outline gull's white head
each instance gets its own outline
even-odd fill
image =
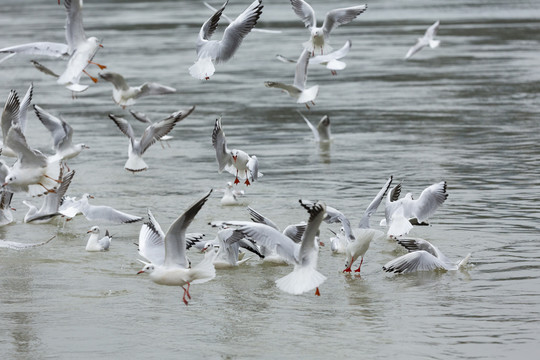
[[[153,264],[149,263],[145,263],[145,266],[136,274],[147,273],[151,273],[155,270],[155,266]]]
[[[98,234],[99,234],[100,230],[100,228],[98,226],[94,226],[88,230],[87,233]]]

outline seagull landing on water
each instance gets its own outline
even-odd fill
[[[429,47],[433,49],[439,46],[441,40],[435,40],[433,39],[437,32],[439,27],[439,21],[437,21],[427,29],[423,37],[417,39],[417,43],[411,47],[405,56],[405,59],[408,59],[425,47],[429,45]]]
[[[256,24],[262,12],[262,0],[256,0],[230,24],[225,30],[221,40],[210,40],[217,27],[221,16],[229,0],[227,0],[223,6],[212,15],[201,27],[197,41],[196,49],[197,53],[197,61],[189,69],[190,75],[201,80],[208,79],[214,74],[215,70],[214,63],[219,63],[228,61],[237,51],[243,40]]]
[[[141,261],[146,265],[136,274],[148,273],[151,280],[159,285],[180,286],[185,291],[182,299],[186,306],[191,298],[189,291],[191,284],[201,283],[209,281],[216,277],[216,273],[213,263],[215,252],[208,252],[200,263],[192,267],[189,266],[189,262],[186,256],[186,241],[185,234],[188,227],[207,200],[212,192],[212,189],[205,195],[192,205],[179,217],[172,223],[164,237],[163,248],[164,258],[154,257],[147,259],[149,262]],[[156,237],[155,232],[148,232],[148,227],[142,227],[140,236],[149,236]],[[183,287],[187,284],[187,288]]]
[[[265,84],[266,87],[282,89],[292,97],[296,99],[298,104],[304,104],[309,109],[309,103],[315,104],[314,101],[318,94],[319,86],[315,85],[307,89],[306,90],[307,71],[310,55],[309,51],[304,49],[297,61],[297,62],[293,84],[286,84],[278,82],[266,81]]]
[[[302,44],[304,48],[313,55],[318,54],[322,55],[330,53],[332,49],[328,43],[328,39],[331,31],[340,26],[348,23],[367,10],[367,5],[361,5],[345,8],[334,9],[327,13],[324,21],[322,27],[316,27],[316,16],[312,7],[306,2],[302,0],[290,0],[293,9],[296,15],[303,21],[305,25],[310,31],[310,40]]]
[[[424,189],[417,200],[413,199],[412,193],[408,193],[402,198],[398,199],[401,191],[401,184],[399,184],[388,192],[385,209],[385,217],[380,224],[388,226],[387,235],[396,238],[402,236],[407,235],[413,227],[412,223],[419,225],[427,225],[426,222],[445,201],[448,197],[446,181],[441,181]]]
[[[461,269],[466,266],[471,256],[470,252],[464,259],[457,261],[452,261],[448,258],[436,247],[426,240],[418,238],[402,238],[396,239],[398,243],[410,252],[390,261],[383,266],[383,270],[387,272],[402,273],[407,273],[419,271],[433,271],[438,270],[455,271]]]
[[[224,132],[221,123],[221,117],[216,119],[212,137],[212,143],[216,153],[216,158],[219,166],[218,171],[220,174],[224,169],[235,176],[234,184],[239,184],[240,182],[239,178],[245,179],[244,183],[247,187],[253,182],[257,181],[263,174],[258,171],[258,160],[256,156],[250,156],[244,151],[236,149],[228,150]]]

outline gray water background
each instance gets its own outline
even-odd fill
[[[410,234],[429,240],[456,261],[471,252],[471,263],[465,271],[394,276],[382,272],[382,265],[405,252],[389,240],[373,243],[366,255],[361,276],[343,276],[344,257],[332,254],[328,245],[320,250],[319,269],[329,279],[320,287],[321,298],[308,293],[296,297],[279,291],[273,281],[291,271],[293,267],[264,265],[255,259],[235,270],[220,270],[213,281],[191,287],[192,300],[187,308],[181,301],[182,290],[153,284],[145,275],[135,275],[140,268],[135,244],[141,224],[107,225],[76,218],[64,226],[23,224],[25,195],[14,195],[16,223],[0,228],[0,239],[31,243],[57,236],[48,246],[20,252],[0,248],[0,352],[5,359],[187,358],[238,359],[247,358],[482,359],[535,359],[540,341],[539,220],[539,147],[540,13],[537,1],[373,1],[358,19],[334,31],[330,42],[337,50],[348,38],[353,42],[346,69],[334,77],[324,67],[310,67],[308,84],[320,84],[319,97],[310,111],[279,91],[263,87],[264,80],[292,82],[294,66],[276,61],[276,53],[296,58],[309,34],[286,0],[266,1],[258,27],[283,30],[281,34],[250,33],[231,62],[219,65],[210,82],[190,78],[187,69],[195,59],[194,43],[200,27],[211,13],[198,1],[85,1],[84,19],[87,35],[102,38],[104,47],[94,59],[123,74],[132,86],[151,80],[178,88],[177,95],[143,98],[132,108],[159,119],[181,108],[197,105],[195,112],[176,126],[170,148],[153,145],[145,155],[149,170],[135,175],[122,169],[127,156],[127,140],[107,117],[108,113],[131,116],[111,101],[111,85],[100,81],[73,101],[71,93],[32,67],[27,56],[17,56],[0,65],[0,96],[2,103],[12,88],[22,96],[31,82],[35,83],[34,103],[68,121],[75,128],[74,139],[91,147],[68,164],[77,171],[68,195],[94,194],[93,204],[105,204],[143,217],[150,208],[164,229],[194,201],[211,188],[221,189],[233,176],[218,173],[210,138],[215,118],[221,114],[229,145],[258,156],[264,177],[246,190],[245,202],[282,226],[308,218],[298,203],[298,198],[318,199],[343,211],[355,223],[389,175],[402,182],[404,191],[418,195],[428,185],[446,179],[449,197],[433,218],[431,227],[415,228]],[[64,11],[54,0],[2,1],[0,5],[0,47],[36,41],[63,41]],[[216,232],[206,224],[211,220],[248,219],[246,206],[222,208],[217,190],[189,228],[213,236]],[[313,123],[326,113],[331,117],[333,141],[329,149],[319,149],[296,110],[302,111]],[[94,224],[108,229],[115,236],[109,253],[85,253],[86,231]],[[441,47],[423,50],[408,61],[402,59],[410,46],[439,18]],[[33,113],[29,115],[28,143],[44,151],[50,151],[50,137]],[[331,8],[353,4],[311,0],[320,21]],[[234,17],[250,2],[230,1],[226,13]],[[60,73],[66,62],[37,57],[39,61]],[[322,224],[322,239],[327,241],[337,226]],[[371,224],[376,228],[383,215],[382,205]],[[145,125],[132,123],[139,134]],[[190,254],[196,263],[201,255]],[[95,77],[98,68],[88,68]]]

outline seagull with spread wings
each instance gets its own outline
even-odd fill
[[[303,0],[290,0],[293,9],[296,15],[303,21],[305,25],[310,31],[310,40],[302,44],[313,56],[316,52],[322,55],[330,53],[332,49],[328,42],[329,34],[337,27],[348,23],[367,10],[367,5],[361,5],[344,8],[340,8],[332,10],[327,13],[324,21],[321,27],[317,27],[316,17],[315,12],[309,4]]]
[[[216,29],[221,16],[229,0],[227,0],[224,5],[213,14],[202,26],[200,30],[196,45],[197,57],[197,61],[189,69],[190,75],[201,80],[208,79],[214,74],[215,70],[214,63],[219,63],[228,61],[237,51],[243,40],[256,24],[262,12],[262,0],[256,0],[230,24],[226,28],[221,40],[210,40]]]

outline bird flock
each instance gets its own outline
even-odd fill
[[[446,181],[427,186],[416,200],[410,192],[401,198],[402,183],[392,186],[394,176],[390,176],[367,207],[357,226],[353,226],[343,212],[321,201],[300,199],[299,204],[307,213],[305,221],[288,225],[282,230],[272,221],[251,207],[247,208],[250,220],[215,220],[209,224],[218,230],[215,239],[208,241],[202,233],[186,231],[214,191],[210,190],[188,207],[164,232],[149,208],[140,232],[137,247],[143,267],[137,274],[147,273],[152,281],[161,285],[183,287],[182,301],[187,305],[191,298],[190,285],[210,281],[216,276],[216,269],[240,266],[256,256],[261,262],[294,265],[294,270],[274,282],[281,291],[296,295],[312,291],[318,296],[326,277],[316,269],[320,246],[324,244],[320,231],[321,222],[340,225],[330,240],[332,252],[345,257],[344,274],[353,272],[353,263],[359,263],[354,272],[360,273],[362,264],[371,242],[391,239],[409,252],[383,265],[383,271],[398,273],[439,270],[456,270],[466,265],[471,254],[461,261],[453,262],[426,240],[407,236],[415,226],[429,225],[428,221],[448,197]],[[2,181],[0,204],[0,227],[14,222],[11,205],[12,196],[25,196],[23,203],[29,208],[22,222],[26,224],[60,223],[67,227],[67,221],[80,214],[90,222],[135,223],[144,220],[139,216],[128,214],[108,206],[90,204],[91,194],[83,194],[80,198],[68,196],[69,186],[76,177],[76,170],[69,167],[68,161],[82,153],[89,146],[73,143],[73,129],[61,115],[52,115],[46,108],[32,103],[34,88],[31,84],[21,101],[16,90],[11,90],[6,99],[1,118],[2,148],[0,163],[0,177]],[[112,97],[115,104],[124,109],[135,104],[143,96],[159,96],[176,93],[176,88],[152,82],[130,87],[121,74],[107,70],[93,76],[88,68],[96,65],[101,71],[108,67],[93,60],[103,46],[97,37],[86,37],[83,25],[83,0],[64,0],[66,43],[36,42],[2,48],[0,53],[7,54],[0,63],[16,55],[45,56],[68,60],[64,70],[59,74],[34,60],[30,60],[36,69],[56,79],[57,84],[65,86],[75,99],[91,85],[80,84],[84,74],[95,83],[101,79],[113,85]],[[319,28],[314,9],[305,0],[289,0],[293,11],[309,31],[309,39],[302,44],[303,48],[296,61],[277,54],[279,61],[297,63],[292,85],[270,80],[264,83],[265,87],[281,89],[309,110],[319,93],[319,85],[307,86],[307,70],[310,65],[323,65],[334,75],[347,67],[343,60],[352,49],[351,39],[334,52],[328,37],[338,27],[350,23],[369,9],[366,4],[330,10]],[[196,60],[186,71],[197,80],[209,81],[216,71],[216,65],[231,60],[248,34],[253,31],[277,32],[254,28],[264,12],[263,0],[255,0],[233,20],[224,15],[228,0],[219,9],[203,3],[214,12],[201,26],[195,46]],[[247,187],[264,180],[257,157],[237,148],[229,149],[221,116],[215,120],[213,131],[208,133],[215,151],[218,173],[225,171],[235,176],[222,190],[221,206],[245,205],[245,191],[236,188],[241,182]],[[143,113],[129,110],[133,118],[148,125],[141,136],[137,136],[128,120],[113,114],[107,116],[128,139],[128,158],[124,166],[127,172],[136,173],[150,169],[142,157],[146,150],[156,142],[167,143],[176,124],[196,110],[195,104],[155,122]],[[30,107],[50,134],[53,144],[49,155],[26,142],[27,114]],[[111,248],[112,236],[107,229],[103,236],[100,228],[94,225],[88,230],[87,251],[106,251]],[[326,114],[315,126],[298,110],[299,115],[311,130],[316,142],[327,145],[331,142],[330,119]],[[436,48],[440,42],[434,38],[440,24],[437,20],[404,56],[408,59],[426,46]],[[21,250],[48,244],[52,238],[41,243],[27,244],[1,240],[0,247]],[[384,201],[384,218],[380,224],[386,231],[373,228],[369,221]],[[222,17],[229,23],[220,40],[212,39]],[[194,265],[188,257],[188,251],[204,252],[202,260]],[[42,204],[39,208],[31,202],[42,198]]]

